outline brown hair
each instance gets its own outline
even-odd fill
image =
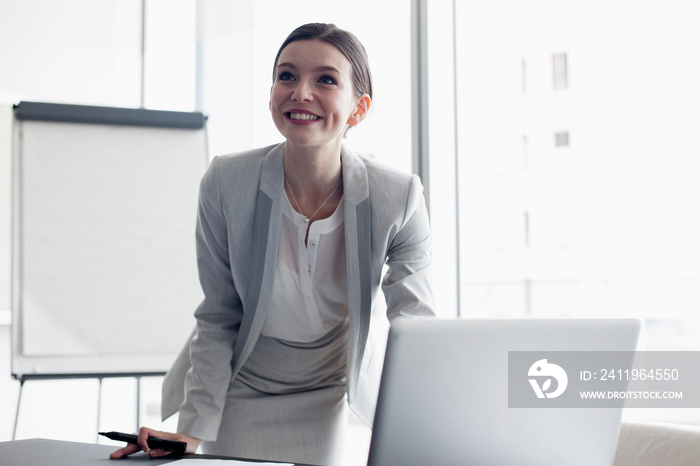
[[[292,42],[302,40],[319,40],[333,45],[348,59],[352,66],[354,88],[357,95],[368,94],[372,99],[372,79],[366,52],[360,41],[350,32],[340,29],[335,24],[315,23],[310,23],[301,26],[296,29],[288,36],[279,49],[275,58],[273,69],[273,84],[275,81],[277,64],[282,50]]]

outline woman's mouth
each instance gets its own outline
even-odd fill
[[[285,114],[289,119],[297,121],[311,121],[320,119],[320,117],[316,115],[308,113],[298,112],[292,111],[290,112],[286,112]]]

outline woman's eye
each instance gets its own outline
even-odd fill
[[[322,76],[319,80],[319,82],[321,82],[324,84],[328,84],[333,85],[337,84],[336,80],[333,78],[329,76]]]
[[[292,74],[288,72],[281,72],[278,77],[279,82],[280,81],[284,81],[293,80],[294,78]]]

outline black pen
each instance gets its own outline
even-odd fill
[[[177,441],[154,437],[150,437],[146,440],[149,447],[171,451],[180,454],[184,454],[187,446],[186,442]],[[133,444],[137,444],[138,435],[134,434],[129,434],[111,431],[113,432],[101,432],[98,434],[116,441],[122,441]]]

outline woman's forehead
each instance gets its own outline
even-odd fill
[[[316,69],[333,68],[342,73],[347,74],[351,73],[352,67],[349,61],[342,52],[333,45],[326,42],[313,39],[315,40],[300,40],[292,42],[283,49],[280,54],[277,65],[279,67],[303,68],[310,67]]]

